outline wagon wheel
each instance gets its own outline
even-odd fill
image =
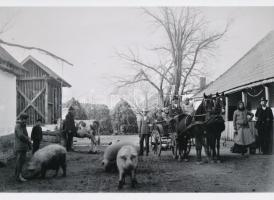
[[[153,150],[154,154],[157,154],[158,155],[159,148],[161,147],[160,144],[160,135],[158,130],[156,129],[155,128],[152,132],[151,137],[151,147],[152,147],[151,149]]]

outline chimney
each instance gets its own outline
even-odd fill
[[[204,89],[206,86],[206,77],[200,77],[200,90]]]

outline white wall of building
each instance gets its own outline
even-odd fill
[[[0,70],[0,136],[1,136],[13,133],[16,120],[16,76],[10,73]]]

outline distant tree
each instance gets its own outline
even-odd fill
[[[111,117],[113,129],[115,132],[132,133],[136,133],[138,128],[137,123],[137,118],[129,103],[124,100],[120,100],[111,112]]]
[[[69,108],[70,106],[74,106],[73,107],[75,110],[75,119],[78,120],[87,120],[88,118],[84,108],[82,106],[79,101],[78,101],[74,98],[71,99],[65,103],[64,102],[63,107],[65,107]]]

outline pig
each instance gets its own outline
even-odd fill
[[[104,152],[102,164],[104,166],[104,170],[107,172],[111,171],[116,168],[116,160],[117,154],[121,147],[122,147],[126,145],[134,145],[130,142],[116,142],[118,143],[114,143],[107,147]]]
[[[136,177],[136,170],[138,162],[138,155],[137,150],[134,146],[130,145],[124,145],[118,152],[116,161],[119,174],[119,178],[118,189],[122,189],[122,188],[125,183],[125,177],[126,175],[130,175],[131,179],[131,186],[134,188],[137,182]]]
[[[63,177],[67,176],[66,175],[66,153],[67,153],[66,149],[62,146],[58,144],[50,144],[39,150],[34,154],[29,163],[27,168],[30,174],[29,178],[33,178],[37,176],[41,175],[41,178],[45,178],[47,170],[54,170],[56,171],[54,176],[55,178],[58,174],[59,169],[61,166],[63,173]]]

